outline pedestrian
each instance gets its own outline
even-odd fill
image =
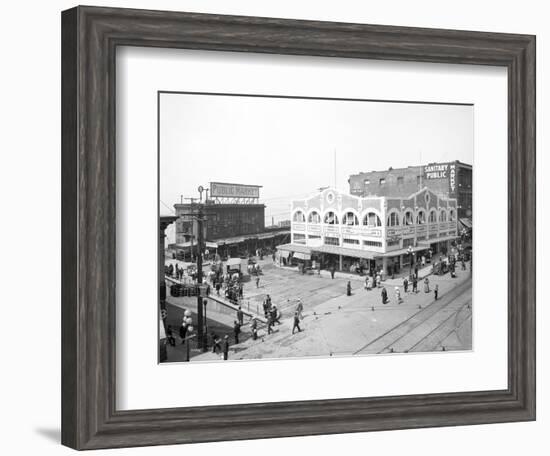
[[[404,293],[407,293],[408,291],[408,281],[406,277],[405,276],[403,283]]]
[[[365,280],[366,287],[367,291],[370,291],[372,288],[372,277],[368,275],[367,276]]]
[[[258,275],[256,278],[256,287],[259,288],[260,278]]]
[[[237,312],[237,318],[238,322],[241,326],[243,325],[244,315],[243,311],[242,310],[241,306],[239,306]]]
[[[413,287],[412,292],[416,294],[418,291],[418,287],[417,289],[418,283],[418,279],[416,275],[414,275],[412,280],[413,282]]]
[[[212,347],[212,353],[217,353],[219,350],[221,353],[221,342],[220,338],[216,334],[212,334],[212,342],[213,340]]]
[[[434,295],[436,301],[438,298],[438,284],[436,284],[434,288]]]
[[[273,320],[271,315],[271,311],[268,311],[267,316],[266,314],[267,322],[267,331],[268,335],[272,333]]]
[[[376,277],[376,282],[377,288],[380,288],[381,286],[381,278],[380,274],[377,274]]]
[[[382,304],[386,304],[387,302],[387,291],[384,286],[381,291],[382,303]]]
[[[296,307],[295,311],[298,315],[301,321],[302,318],[303,320],[303,303],[300,298],[299,300],[298,298],[298,303]]]
[[[399,287],[396,286],[395,289],[395,295],[397,303],[400,304],[404,301],[403,300],[401,296]]]
[[[333,265],[330,270],[331,278],[332,279],[334,279],[335,271],[335,269]]]
[[[351,296],[351,283],[352,282],[348,281],[347,286],[347,296]]]
[[[179,329],[179,333],[180,337],[182,340],[181,344],[184,344],[185,342],[186,335],[187,329],[187,325],[184,321]]]
[[[224,338],[223,349],[223,359],[226,360],[228,359],[229,343],[229,336],[227,335],[226,334]]]
[[[416,264],[415,267],[414,272],[416,277],[418,277],[418,264]]]
[[[172,326],[170,325],[168,325],[166,331],[167,339],[169,343],[171,346],[175,346],[176,344],[175,338],[173,337],[173,333]]]
[[[293,325],[292,334],[294,334],[296,328],[297,330],[298,328],[298,332],[301,332],[301,329],[299,325],[300,321],[300,319],[297,311],[294,315]]]
[[[276,323],[279,325],[281,324],[280,321],[280,314],[276,306],[277,305],[273,305],[270,314],[271,312],[271,317],[273,325]]]
[[[216,291],[218,296],[220,295],[221,283],[219,280],[217,283],[216,281]]]
[[[466,270],[466,266],[464,258],[462,258],[461,263],[462,270]]]
[[[424,291],[425,293],[429,293],[430,291],[429,284],[429,280],[427,276],[424,280]]]
[[[234,325],[233,330],[234,332],[235,344],[239,344],[239,335],[241,331],[241,325],[237,322],[239,321],[234,321]]]
[[[266,319],[269,312],[268,300],[266,298],[263,302],[264,317],[265,315]]]
[[[421,260],[421,264],[422,268],[424,268],[426,263],[426,259],[424,255],[422,255]]]
[[[251,321],[251,325],[250,325],[252,333],[252,336],[253,340],[257,340],[257,325],[258,325],[256,317],[253,317]]]

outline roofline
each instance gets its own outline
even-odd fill
[[[446,162],[430,162],[425,164],[419,165],[410,165],[406,167],[393,168],[390,170],[389,168],[385,170],[379,170],[381,171],[376,170],[361,172],[354,174],[350,174],[350,178],[367,174],[374,173],[385,173],[389,172],[394,171],[406,170],[414,168],[422,168],[425,166],[436,164],[455,163],[468,168],[472,170],[473,165],[457,160],[454,160]]]

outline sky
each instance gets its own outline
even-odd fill
[[[260,201],[266,204],[266,225],[289,218],[289,201],[313,194],[319,187],[332,186],[349,193],[348,176],[360,172],[455,160],[473,164],[474,106],[364,101],[355,101],[162,93],[159,106],[160,124],[159,134],[160,154],[160,214],[171,214],[180,197],[198,197],[197,187],[201,185],[207,188],[212,181],[260,185]]]

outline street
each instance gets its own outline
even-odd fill
[[[282,314],[281,325],[275,325],[271,334],[267,334],[265,324],[259,325],[258,340],[252,340],[247,318],[240,334],[239,344],[234,344],[233,329],[234,313],[208,311],[208,334],[229,335],[230,345],[229,358],[234,360],[291,357],[364,355],[366,354],[453,350],[470,350],[472,345],[471,277],[469,263],[465,272],[457,268],[457,277],[429,275],[430,292],[424,292],[423,280],[419,282],[418,293],[404,292],[401,278],[388,279],[382,284],[388,291],[389,303],[382,304],[380,289],[368,291],[364,288],[364,277],[340,273],[332,280],[328,274],[300,274],[294,269],[275,266],[269,259],[262,262],[263,273],[257,288],[254,276],[245,282],[243,307],[262,312],[262,303],[268,293]],[[168,298],[168,322],[177,334],[184,307],[196,312],[196,298]],[[195,340],[191,345],[191,361],[219,360],[221,355],[197,350]],[[300,323],[301,332],[292,333],[294,311],[299,297],[304,304],[303,319]],[[185,361],[184,344],[169,348],[168,361]],[[403,302],[397,303],[394,287],[399,287]],[[352,288],[352,296],[346,296],[346,286],[350,280]],[[439,300],[435,300],[433,291],[436,284],[439,289]]]

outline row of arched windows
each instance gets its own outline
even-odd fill
[[[400,220],[400,216],[398,212],[394,211],[388,215],[387,224],[389,226],[397,226],[402,225],[406,226],[416,224],[426,224],[426,212],[423,210],[419,210],[415,218],[413,213],[411,210],[407,210],[403,216],[402,220]],[[452,221],[456,221],[456,213],[454,209],[450,209],[447,218],[447,211],[442,209],[439,213],[439,218],[436,209],[431,209],[429,213],[428,223],[447,222],[447,219],[452,222]]]
[[[426,224],[426,212],[422,209],[417,212],[416,218],[412,210],[406,210],[402,218],[396,210],[389,213],[387,220],[387,226],[397,226],[402,225],[406,226],[415,224],[419,225]],[[379,216],[373,212],[368,212],[362,219],[360,224],[358,216],[353,212],[349,211],[344,214],[341,221],[342,225],[351,226],[356,226],[360,225],[367,226],[382,226],[381,221]],[[446,210],[438,211],[431,209],[428,218],[428,223],[433,223],[451,221],[456,221],[456,213],[454,209],[450,209],[448,215]],[[332,225],[341,224],[338,215],[331,210],[324,215],[323,223]],[[316,211],[312,211],[307,218],[308,223],[316,224],[321,222],[321,217],[320,213]],[[299,210],[293,214],[293,222],[302,223],[306,223],[306,217],[303,211]]]
[[[380,217],[375,212],[369,212],[361,219],[361,224],[365,226],[382,226]],[[351,212],[346,212],[342,218],[342,225],[355,226],[360,225],[359,219],[355,213]],[[324,215],[323,223],[331,225],[341,224],[338,215],[331,210]],[[312,211],[307,218],[308,223],[321,223],[321,215],[316,211]],[[293,222],[304,223],[306,220],[305,213],[299,210],[294,213]]]

